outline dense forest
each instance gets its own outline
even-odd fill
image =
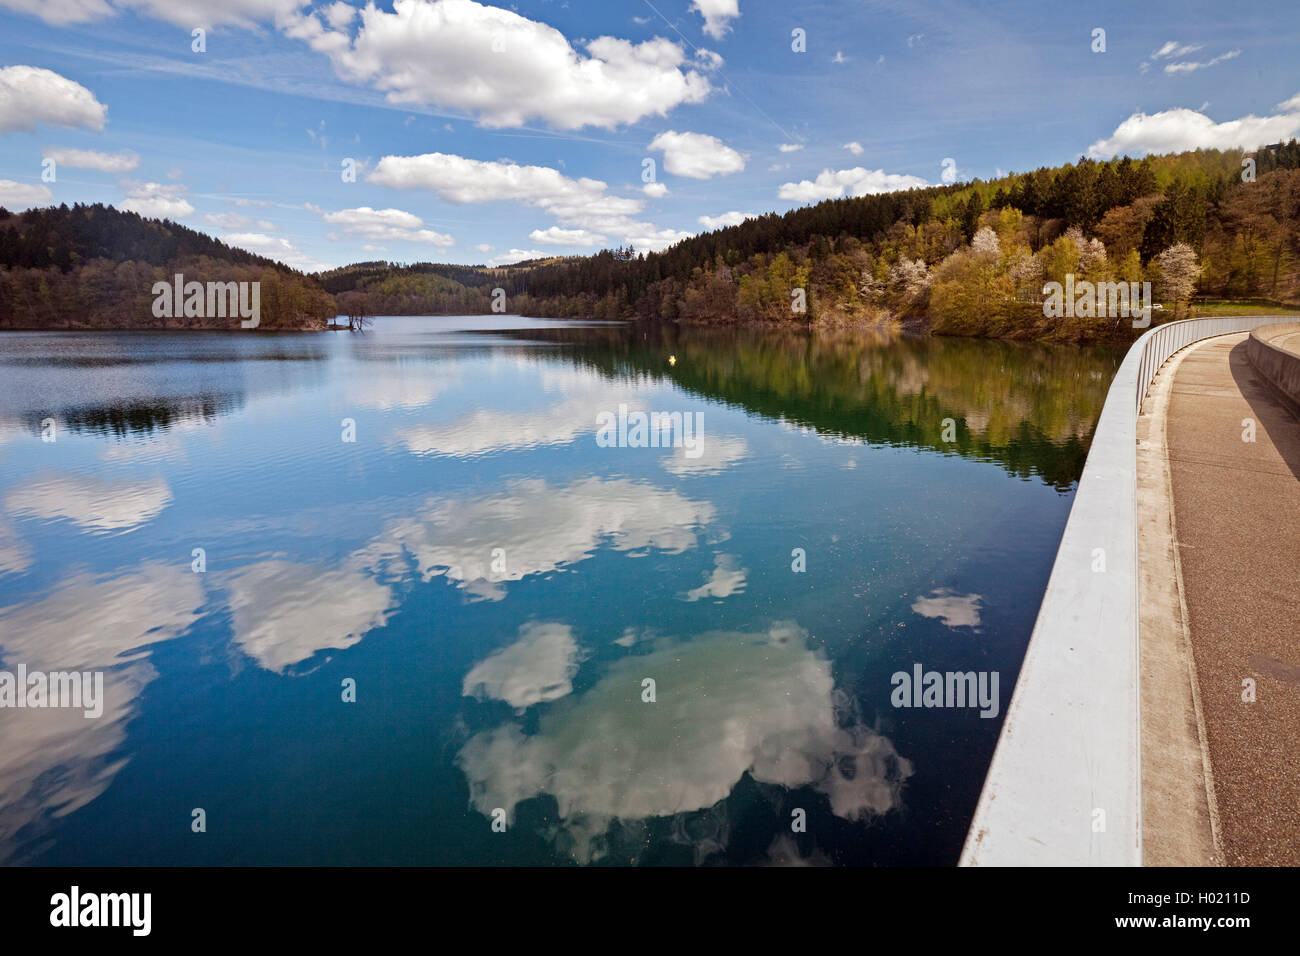
[[[337,314],[334,301],[317,281],[268,258],[231,247],[207,235],[169,221],[152,220],[102,204],[42,208],[14,214],[0,207],[0,328],[239,328],[240,317],[156,316],[154,283],[172,283],[179,272],[187,282],[260,282],[259,327],[270,329],[320,329]]]
[[[490,311],[493,288],[515,287],[514,276],[559,260],[529,260],[499,268],[430,263],[404,265],[382,262],[363,262],[317,274],[316,278],[327,292],[334,294],[341,314],[361,311],[368,315],[407,315],[484,314]],[[509,312],[529,314],[518,302],[510,304]]]
[[[707,324],[763,323],[791,327],[913,323],[941,334],[1074,341],[1125,340],[1135,335],[1130,319],[1111,315],[1044,316],[1044,284],[1066,281],[1150,283],[1160,320],[1183,314],[1193,296],[1296,304],[1300,299],[1300,142],[1293,140],[1249,153],[1204,150],[1137,159],[1091,160],[996,179],[827,201],[695,236],[655,254],[622,247],[586,256],[535,260],[504,267],[364,262],[309,277],[169,221],[148,220],[101,205],[37,209],[15,215],[0,208],[0,327],[214,327],[210,319],[158,319],[150,311],[152,283],[182,271],[205,281],[262,281],[263,328],[320,328],[333,315],[513,313],[549,317],[638,317]]]
[[[1081,158],[1077,163],[993,180],[826,201],[780,215],[773,213],[685,240],[658,254],[624,249],[514,266],[509,269],[370,263],[326,275],[329,291],[360,295],[371,313],[486,312],[492,288],[503,288],[510,312],[554,317],[643,317],[712,324],[849,325],[916,320],[942,334],[1078,341],[1123,340],[1135,334],[1127,317],[1044,318],[1043,284],[1071,275],[1094,282],[1148,282],[1164,317],[1179,315],[1192,295],[1293,303],[1300,298],[1300,143],[1294,140],[1258,150],[1248,172],[1241,153],[1210,150],[1102,162]],[[805,291],[803,312],[792,306],[798,289]]]

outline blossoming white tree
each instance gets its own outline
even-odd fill
[[[1201,272],[1201,267],[1195,250],[1186,243],[1178,243],[1160,253],[1154,260],[1156,276],[1157,298],[1175,303],[1175,314],[1178,304],[1189,300],[1195,288],[1195,283]]]
[[[931,276],[925,261],[919,257],[914,260],[910,260],[904,255],[891,270],[890,275],[891,283],[909,296],[915,296],[925,289],[930,284]]]
[[[983,227],[976,232],[971,241],[971,249],[976,255],[989,254],[996,258],[1000,253],[1000,243],[996,232],[988,227]]]

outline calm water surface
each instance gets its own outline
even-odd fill
[[[989,761],[1118,353],[966,341],[627,327],[494,317],[384,318],[367,334],[25,333],[0,337],[0,668],[103,672],[105,705],[97,720],[69,710],[0,709],[0,862],[45,864],[954,864]],[[981,718],[977,708],[894,708],[891,674],[923,668],[999,674],[997,718]],[[703,414],[704,450],[599,447],[596,416],[619,408]],[[203,808],[207,832],[192,832],[194,809]]]

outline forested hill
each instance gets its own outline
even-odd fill
[[[35,209],[16,215],[0,209],[0,327],[233,327],[234,323],[200,318],[157,318],[151,311],[153,283],[183,272],[187,280],[261,282],[262,328],[321,328],[332,315],[512,313],[556,317],[643,317],[711,324],[759,322],[798,327],[921,321],[941,334],[1082,341],[1127,339],[1135,334],[1129,317],[1046,317],[1044,284],[1074,279],[1094,283],[1149,283],[1164,317],[1176,317],[1193,295],[1300,303],[1300,144],[1294,139],[1252,152],[1205,150],[1136,159],[1090,160],[1001,178],[822,202],[692,237],[656,254],[621,248],[584,256],[539,259],[503,267],[365,262],[309,276],[166,220],[156,221],[101,205]]]
[[[484,314],[491,310],[493,289],[508,287],[512,289],[527,287],[516,278],[541,268],[566,262],[581,263],[584,257],[524,260],[505,267],[427,263],[404,265],[379,261],[357,263],[315,275],[325,290],[335,295],[341,314],[360,312],[369,315]],[[529,304],[522,299],[505,303],[511,312],[527,314]]]
[[[137,214],[101,204],[36,208],[15,215],[0,207],[0,267],[42,269],[54,266],[65,272],[90,259],[100,258],[116,263],[130,261],[159,266],[181,258],[207,257],[232,263],[260,265],[280,269],[286,268],[270,259],[228,246],[215,238],[168,220],[146,219]]]
[[[154,316],[152,287],[157,280],[171,282],[178,272],[189,282],[260,282],[260,327],[286,329],[319,328],[336,313],[333,301],[316,280],[269,258],[234,248],[202,233],[171,221],[148,219],[109,205],[76,205],[32,209],[16,215],[0,207],[0,328],[146,328],[151,327],[238,328],[239,318],[163,317]]]
[[[1042,286],[1070,274],[1092,281],[1152,282],[1155,299],[1174,315],[1192,294],[1296,302],[1300,297],[1300,143],[1294,140],[1251,153],[1204,150],[1138,159],[1091,160],[983,181],[826,201],[782,214],[772,213],[682,241],[659,254],[620,249],[497,270],[474,267],[366,264],[326,276],[331,292],[357,295],[353,303],[372,312],[486,311],[492,287],[506,290],[508,311],[542,316],[595,317],[643,316],[702,323],[850,324],[917,319],[941,333],[1080,341],[1129,338],[1132,322],[1097,318],[1045,319]],[[806,310],[792,309],[792,292],[805,289]]]

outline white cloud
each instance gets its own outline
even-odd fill
[[[263,668],[279,673],[325,649],[343,649],[358,643],[368,631],[383,625],[396,601],[391,591],[361,570],[350,566],[333,569],[281,560],[267,560],[245,566],[217,579],[226,588],[233,619],[234,641]]]
[[[113,153],[67,148],[47,148],[42,152],[43,158],[54,160],[57,166],[92,169],[117,174],[127,173],[138,167],[140,159],[133,151]]]
[[[865,822],[898,806],[912,767],[886,738],[848,717],[842,692],[836,690],[829,660],[808,646],[808,633],[792,623],[778,623],[764,633],[716,633],[662,646],[649,653],[615,661],[592,687],[541,711],[535,730],[527,734],[515,720],[473,735],[456,759],[467,778],[473,807],[486,816],[500,806],[511,821],[520,802],[547,793],[559,807],[551,833],[580,862],[589,862],[611,851],[602,837],[615,819],[624,824],[707,809],[724,800],[747,772],[755,782],[793,788],[808,786],[826,795],[831,812],[844,820]],[[695,844],[697,863],[718,851],[725,840],[673,826],[680,840]],[[657,703],[647,707],[635,692],[645,674],[660,674]]]
[[[701,15],[704,19],[703,32],[720,41],[731,29],[730,22],[740,16],[739,0],[692,0],[690,10]]]
[[[700,61],[700,67],[707,70],[718,70],[724,64],[724,60],[720,55],[713,51],[702,48],[697,48],[695,52],[695,58]]]
[[[754,213],[742,213],[738,211],[729,211],[716,216],[700,216],[697,221],[708,230],[714,230],[739,224],[747,219],[754,218]]]
[[[479,243],[474,248],[480,252],[485,253],[491,252],[495,248],[493,245],[486,243]]]
[[[197,620],[204,598],[200,576],[174,564],[147,566],[114,578],[80,574],[63,579],[49,595],[0,609],[0,650],[6,662],[20,661],[33,671],[103,671],[102,714],[89,720],[79,708],[7,709],[0,729],[0,861],[8,862],[15,849],[34,846],[33,838],[43,835],[52,821],[73,813],[106,792],[123,766],[128,723],[138,714],[137,698],[158,673],[148,659],[153,646],[178,637]]]
[[[605,182],[586,178],[575,180],[550,167],[520,165],[506,161],[481,161],[450,154],[432,153],[415,156],[384,156],[367,177],[369,181],[394,188],[420,188],[432,190],[442,198],[462,205],[505,200],[521,202],[551,211],[572,212],[593,204],[614,215],[626,215],[640,211],[642,204],[639,200],[623,199],[607,196]]]
[[[864,152],[864,148],[858,141],[853,141],[843,144],[842,148],[854,155],[860,155]]]
[[[824,169],[814,181],[805,180],[781,184],[778,194],[779,198],[801,202],[811,202],[846,196],[858,196],[902,190],[930,185],[917,176],[886,173],[882,170],[870,170],[860,167],[842,170]]]
[[[268,21],[282,22],[284,18],[304,5],[304,0],[112,0],[117,7],[131,9],[140,14],[165,21],[181,28],[231,26],[253,29]]]
[[[129,532],[149,522],[171,504],[173,499],[168,484],[161,477],[134,481],[113,481],[90,476],[80,477],[60,476],[20,486],[11,492],[4,501],[7,509],[12,515],[36,517],[45,520],[66,519],[95,534]]]
[[[458,382],[459,374],[439,364],[437,378],[426,375],[427,365],[419,371],[404,372],[400,366],[382,378],[368,379],[349,388],[349,400],[363,407],[384,410],[421,408],[429,405],[450,386]]]
[[[632,647],[640,640],[646,640],[653,639],[649,630],[639,633],[636,628],[630,627],[626,627],[622,635],[612,641],[613,644],[624,647]]]
[[[646,195],[652,198],[661,198],[668,194],[668,188],[665,183],[655,182],[643,184],[642,190]]]
[[[949,184],[956,182],[959,177],[959,173],[954,159],[950,157],[946,157],[941,162],[941,173],[940,178],[942,183]]]
[[[580,652],[571,627],[561,623],[530,622],[519,629],[519,641],[497,651],[476,665],[463,680],[462,694],[480,699],[501,699],[520,712],[534,704],[556,700],[572,692],[572,679],[579,669]]]
[[[837,50],[831,61],[832,63],[840,64],[848,62],[849,58],[845,57],[840,50]]]
[[[227,230],[248,230],[257,229],[268,232],[277,230],[275,224],[265,220],[256,220],[238,213],[219,213],[217,214],[206,214],[202,217],[206,223]]]
[[[297,249],[292,242],[282,237],[275,237],[260,233],[237,232],[224,234],[218,238],[225,243],[253,253],[271,258],[300,271],[307,272],[321,271],[325,265]]]
[[[334,29],[340,30],[350,24],[357,14],[358,10],[343,0],[336,1],[323,9],[322,13],[328,25]]]
[[[675,449],[673,455],[663,460],[662,465],[669,472],[679,476],[719,473],[747,456],[749,447],[743,438],[713,435],[704,439],[696,457],[687,457],[685,447]]]
[[[1087,151],[1092,158],[1103,159],[1122,154],[1141,156],[1147,153],[1168,153],[1201,148],[1226,150],[1254,148],[1266,144],[1286,140],[1300,133],[1300,94],[1278,105],[1283,113],[1261,117],[1251,114],[1241,118],[1217,123],[1200,112],[1185,108],[1178,108],[1151,114],[1135,113],[1121,123],[1110,137],[1093,143]]]
[[[906,42],[908,47],[911,48],[915,47],[924,38],[925,34],[918,34],[914,35],[909,35]]]
[[[726,175],[741,171],[746,167],[744,157],[712,136],[690,132],[678,132],[670,130],[659,134],[649,145],[650,151],[664,151],[664,166],[669,173],[689,178],[706,179],[716,175]]]
[[[453,237],[424,228],[423,220],[411,213],[396,208],[378,209],[365,206],[351,209],[323,213],[322,218],[327,223],[341,226],[347,235],[360,237],[372,242],[395,241],[407,241],[445,247],[455,244]]]
[[[1181,44],[1177,41],[1170,40],[1166,42],[1159,48],[1151,53],[1148,60],[1144,60],[1140,65],[1141,72],[1146,73],[1153,62],[1161,60],[1172,60],[1192,54],[1203,49],[1203,44]],[[1176,70],[1170,70],[1166,67],[1166,72],[1179,72]]]
[[[512,249],[504,253],[499,254],[489,259],[487,264],[493,267],[497,267],[529,260],[545,258],[549,255],[555,255],[538,250],[530,250]]]
[[[918,597],[912,606],[913,611],[923,617],[940,619],[944,625],[950,628],[966,627],[977,629],[980,623],[980,612],[982,597],[977,594],[959,594],[947,588],[934,590],[929,596]]]
[[[26,14],[39,17],[47,23],[54,25],[88,22],[112,16],[115,12],[105,0],[0,0],[0,7],[4,7]]]
[[[1211,67],[1240,55],[1241,50],[1235,49],[1204,62],[1186,61],[1171,63],[1165,66],[1165,72],[1171,74],[1191,72],[1201,69]]]
[[[479,408],[450,422],[416,425],[399,431],[395,438],[414,454],[469,458],[505,451],[514,451],[574,442],[579,436],[595,433],[598,412],[626,403],[635,403],[639,393],[630,388],[609,385],[600,380],[583,380],[564,388],[563,399],[557,403],[520,409]]]
[[[694,233],[668,228],[662,229],[649,229],[643,232],[626,235],[626,240],[639,252],[661,251],[683,240],[691,237]]]
[[[1202,49],[1204,45],[1181,45],[1176,41],[1168,41],[1150,55],[1152,59],[1178,58],[1196,52]]]
[[[780,152],[787,153],[798,151],[804,148],[803,144],[782,143],[777,147]]]
[[[574,49],[559,30],[504,9],[465,0],[394,0],[392,13],[369,5],[362,12],[355,37],[309,14],[287,16],[285,32],[329,56],[339,77],[386,92],[389,102],[433,105],[470,112],[487,127],[517,127],[536,117],[562,130],[590,125],[612,128],[655,115],[663,116],[680,104],[702,102],[713,89],[706,76],[689,67],[682,47],[660,36],[638,44],[605,35],[585,43],[586,56]]]
[[[573,246],[598,246],[606,241],[606,237],[581,229],[564,229],[556,226],[552,226],[544,230],[536,229],[529,233],[529,238],[534,241],[547,244]]]
[[[53,194],[49,188],[43,185],[26,184],[6,179],[0,179],[0,205],[12,211],[20,211],[30,207],[52,203]]]
[[[644,200],[611,196],[604,182],[587,178],[573,179],[550,167],[523,166],[507,161],[481,161],[450,154],[433,153],[416,156],[384,156],[368,176],[369,181],[394,188],[430,190],[447,201],[464,204],[477,204],[495,201],[513,201],[544,210],[555,218],[560,226],[601,235],[617,235],[643,249],[661,243],[660,248],[690,234],[664,230],[632,218],[644,208]],[[545,255],[539,252],[513,251],[495,259],[495,264]]]
[[[714,521],[714,506],[654,486],[625,479],[586,478],[561,487],[536,478],[508,482],[499,492],[481,496],[432,498],[412,515],[395,519],[358,557],[382,566],[414,560],[417,570],[427,582],[441,575],[479,600],[503,600],[507,583],[535,575],[546,575],[591,557],[600,549],[643,555],[651,549],[677,554],[694,547],[702,527]],[[484,542],[507,542],[505,570],[494,568],[490,545]]]
[[[187,189],[181,184],[167,185],[152,182],[132,183],[128,187],[127,198],[118,204],[119,209],[134,212],[146,218],[171,219],[178,219],[187,217],[194,213],[194,208],[182,195]]]
[[[103,130],[108,107],[98,101],[89,89],[50,70],[24,65],[0,67],[0,133],[19,131],[33,131],[40,123],[71,127],[85,127],[95,130]]]
[[[20,572],[31,566],[34,556],[33,550],[18,534],[9,522],[0,519],[0,575]]]
[[[693,602],[706,598],[723,599],[737,593],[743,593],[746,586],[746,570],[738,566],[735,557],[731,555],[722,554],[715,556],[715,567],[711,573],[706,573],[704,584],[681,595],[682,599],[688,602]]]
[[[82,572],[60,580],[51,593],[38,599],[23,594],[21,602],[1,609],[0,647],[6,660],[24,661],[32,669],[105,669],[146,660],[150,645],[177,637],[199,618],[197,612],[205,601],[200,577],[183,564],[143,565],[125,574],[98,576]],[[76,718],[87,725],[97,722],[85,720],[79,711]]]

